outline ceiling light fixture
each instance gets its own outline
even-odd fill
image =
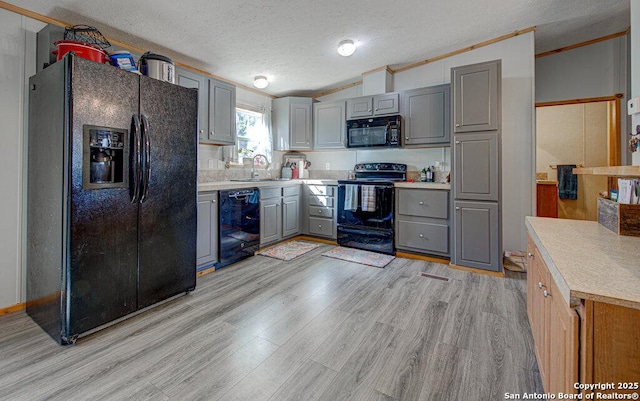
[[[263,76],[256,76],[254,79],[254,85],[256,88],[263,89],[267,87],[268,85],[268,81],[267,77]]]
[[[356,48],[356,46],[353,40],[344,40],[339,43],[338,49],[338,53],[342,56],[346,57],[350,56],[355,52]]]

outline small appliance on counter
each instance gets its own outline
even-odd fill
[[[147,52],[143,54],[139,60],[138,65],[142,74],[152,78],[171,83],[175,83],[175,66],[172,60],[168,57],[150,52]]]

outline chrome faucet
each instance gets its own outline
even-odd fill
[[[250,178],[252,179],[257,178],[258,174],[255,170],[255,163],[257,158],[259,157],[263,157],[266,163],[267,167],[267,169],[270,164],[266,156],[267,155],[259,154],[258,154],[254,156],[252,160],[251,176]]]

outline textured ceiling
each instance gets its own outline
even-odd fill
[[[246,0],[135,0],[9,0],[12,4],[70,24],[85,24],[96,26],[105,36],[171,57],[175,60],[242,84],[250,86],[255,75],[266,75],[271,82],[264,92],[278,96],[311,94],[361,79],[361,73],[386,65],[395,67],[433,57],[522,29],[538,26],[535,34],[536,54],[626,30],[629,26],[629,0],[394,0],[297,0],[250,1]],[[337,44],[344,39],[354,39],[358,45],[356,53],[347,59],[336,53]]]

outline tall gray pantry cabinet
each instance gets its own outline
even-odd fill
[[[452,68],[452,98],[453,126],[452,149],[453,165],[452,186],[454,199],[453,222],[455,228],[453,240],[452,264],[498,272],[502,271],[502,249],[500,204],[501,200],[501,145],[501,61],[497,60],[467,66]]]

